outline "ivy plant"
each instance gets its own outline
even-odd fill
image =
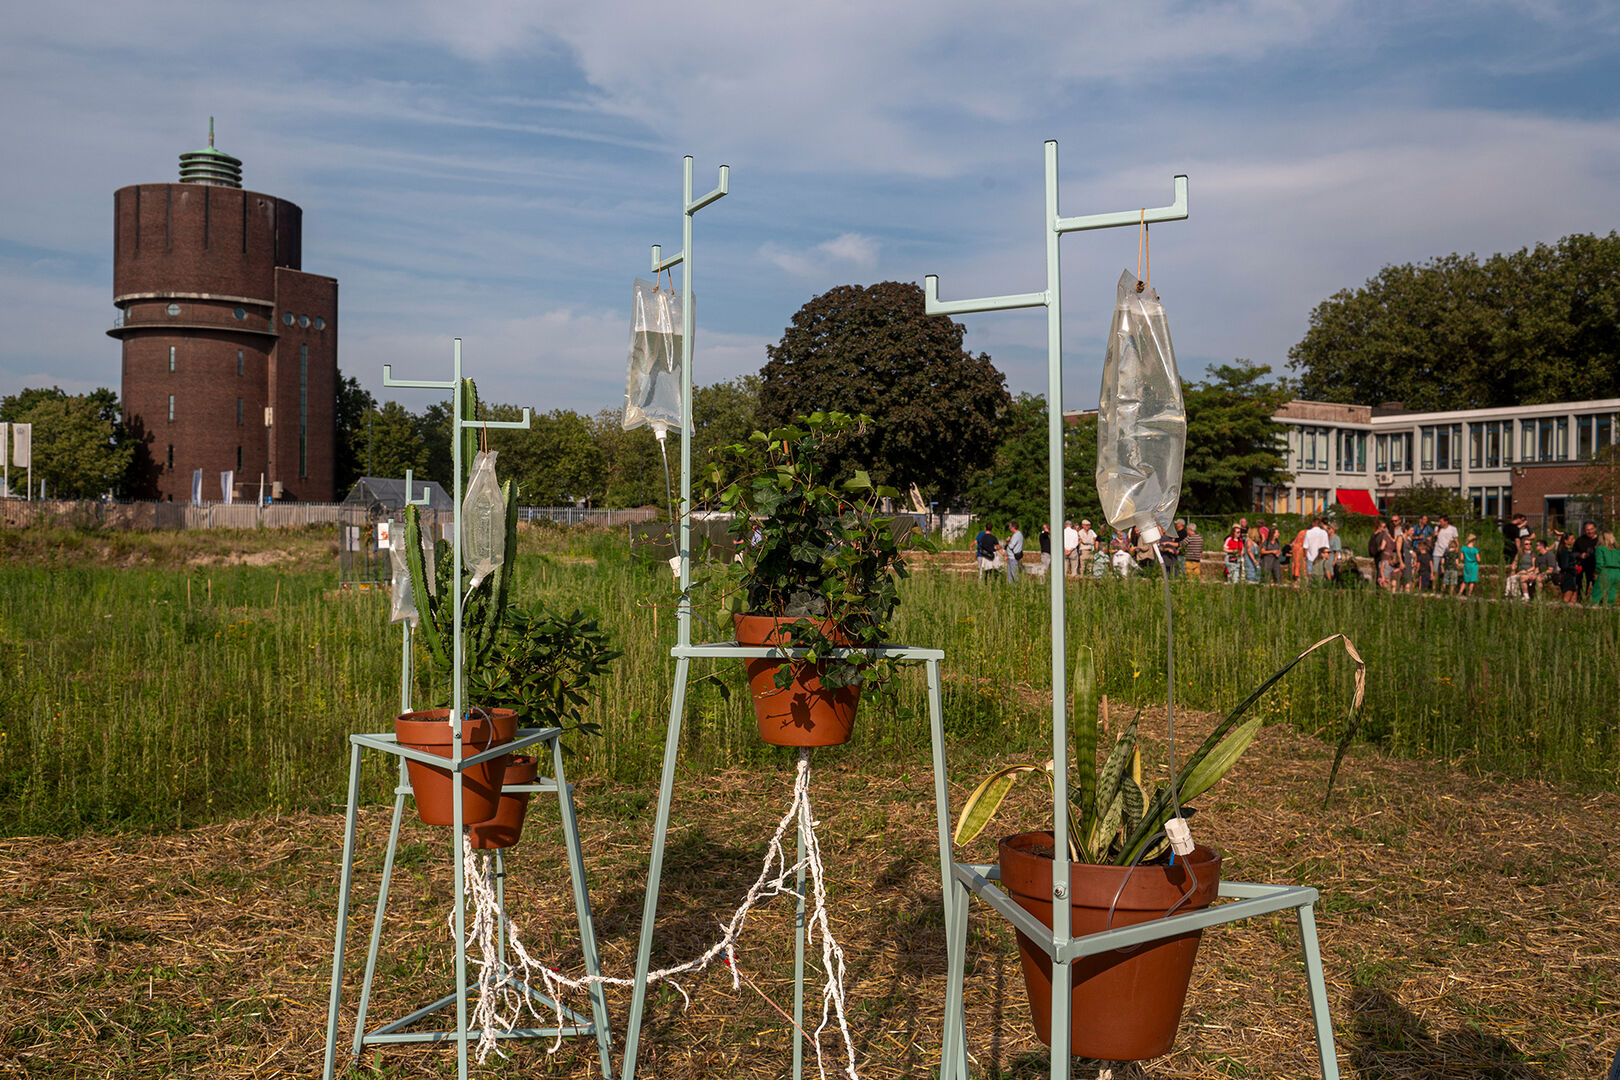
[[[872,650],[888,641],[892,618],[900,602],[899,583],[907,576],[906,553],[933,547],[909,519],[896,519],[882,510],[885,500],[898,498],[898,491],[873,483],[866,469],[856,468],[841,476],[836,465],[841,444],[863,432],[871,418],[835,412],[816,412],[717,451],[706,496],[709,504],[731,515],[730,535],[736,547],[713,564],[724,607],[731,611],[790,620],[782,631],[788,646],[805,649],[805,661],[825,664],[820,678],[824,686],[879,685],[893,675],[895,663],[873,656]],[[791,681],[790,665],[782,665],[776,676],[779,687]]]

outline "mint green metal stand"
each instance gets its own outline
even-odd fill
[[[682,286],[683,312],[681,466],[681,511],[679,533],[680,591],[677,645],[671,649],[676,668],[640,934],[634,985],[621,1068],[621,1080],[633,1080],[637,1063],[663,862],[691,661],[695,659],[740,660],[757,657],[792,658],[798,652],[726,643],[693,644],[691,638],[691,559],[690,555],[692,395],[693,302],[692,215],[729,192],[729,167],[720,166],[718,187],[697,199],[693,197],[693,159],[688,155],[683,162],[682,252],[663,260],[660,246],[652,246],[652,269],[655,273],[684,263]],[[795,922],[795,990],[793,1012],[792,1076],[797,1080],[803,1075],[803,1037],[805,925],[804,876],[802,866],[797,879],[798,895]],[[936,730],[940,729],[940,662],[944,654],[938,650],[889,646],[876,652],[881,656],[925,662],[928,674],[930,707]],[[806,838],[798,835],[798,859],[803,860]]]
[[[482,1034],[467,1027],[466,870],[464,849],[463,780],[465,769],[543,742],[552,750],[553,774],[530,785],[511,785],[504,791],[557,794],[585,967],[590,976],[601,974],[570,784],[566,783],[558,728],[521,729],[511,742],[463,758],[460,735],[465,712],[464,597],[458,586],[454,595],[452,649],[452,751],[448,759],[400,745],[392,732],[352,735],[345,831],[323,1075],[328,1080],[334,1076],[342,987],[343,965],[352,890],[362,755],[367,748],[398,757],[394,808],[363,982],[352,1050],[357,1059],[365,1046],[391,1043],[456,1041],[458,1076],[465,1080],[468,1072],[468,1043]],[[367,1033],[365,1026],[406,797],[411,791],[406,773],[407,759],[451,770],[456,780],[452,790],[453,824],[450,831],[454,873],[453,929],[456,978],[455,992]],[[452,390],[452,442],[454,507],[451,582],[461,582],[462,431],[471,428],[527,429],[532,415],[526,407],[519,421],[462,421],[462,379],[461,340],[455,339],[452,382],[393,380],[390,365],[384,365],[385,386]],[[531,1038],[595,1034],[604,1077],[610,1077],[611,1042],[604,993],[598,982],[590,990],[592,1014],[589,1018],[563,1007],[564,1026],[514,1029],[499,1038]],[[408,623],[403,625],[400,700],[401,712],[411,710],[411,631]],[[456,1008],[456,1028],[442,1031],[408,1031],[404,1029],[453,1003]],[[496,851],[497,897],[504,909],[505,855]],[[520,985],[520,991],[552,1011],[558,1003],[530,986]],[[504,926],[500,942],[500,957],[505,960]],[[407,473],[407,499],[413,477]]]
[[[946,792],[943,738],[935,712],[933,737],[936,778],[936,803],[945,886],[948,963],[948,980],[941,1073],[943,1080],[964,1080],[968,1077],[963,998],[968,908],[971,896],[980,896],[1053,958],[1051,1077],[1070,1076],[1071,969],[1074,959],[1292,907],[1297,912],[1323,1080],[1338,1080],[1338,1071],[1313,912],[1317,891],[1307,888],[1222,882],[1219,895],[1234,902],[1199,911],[1077,938],[1072,936],[1067,890],[1070,874],[1067,812],[1069,800],[1065,614],[1065,574],[1050,575],[1054,869],[1054,926],[1049,931],[997,888],[995,867],[956,863],[950,844],[950,808]],[[1049,529],[1059,536],[1063,525],[1062,426],[1062,350],[1059,239],[1064,233],[1181,220],[1188,216],[1187,177],[1176,175],[1171,206],[1074,217],[1058,215],[1057,142],[1045,142],[1045,242],[1047,285],[1045,291],[962,301],[939,301],[937,275],[925,277],[925,308],[928,314],[947,315],[1043,306],[1047,309],[1048,343]]]

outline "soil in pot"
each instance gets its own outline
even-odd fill
[[[408,774],[420,818],[428,825],[453,825],[453,775],[451,770],[407,760]],[[471,825],[490,820],[497,813],[508,755],[504,755],[463,771],[463,823]],[[395,732],[399,744],[448,758],[452,756],[452,735],[448,708],[404,713],[395,719]],[[517,715],[508,709],[475,710],[462,722],[461,753],[464,758],[512,740],[517,728]]]
[[[1075,960],[1070,1035],[1073,1055],[1113,1061],[1141,1060],[1166,1054],[1173,1045],[1201,934],[1195,930],[1171,938]],[[1172,864],[1155,863],[1124,867],[1071,863],[1071,924],[1074,937],[1161,918],[1189,889],[1193,892],[1177,910],[1177,914],[1209,906],[1217,898],[1222,856],[1201,845],[1191,855]],[[1051,832],[1019,834],[1000,841],[1001,886],[1018,904],[1049,928],[1053,925]],[[1051,1043],[1052,961],[1045,951],[1019,932],[1019,952],[1036,1033],[1045,1044]]]
[[[800,663],[792,664],[794,678],[786,688],[776,687],[775,672],[785,661],[757,658],[746,661],[745,666],[761,739],[776,746],[815,747],[841,745],[850,739],[861,687],[823,688],[819,676],[823,666]],[[797,620],[739,614],[734,616],[738,644],[749,646],[775,646],[787,644],[781,628]]]
[[[481,850],[510,848],[519,841],[527,806],[532,793],[511,791],[512,786],[533,784],[537,774],[537,763],[534,758],[520,755],[510,755],[503,780],[503,788],[495,816],[488,821],[473,825],[470,830],[471,846]]]

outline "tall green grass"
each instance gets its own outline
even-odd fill
[[[111,827],[171,827],[271,808],[292,810],[335,806],[345,795],[349,732],[387,730],[398,703],[399,628],[388,625],[385,595],[337,591],[335,571],[242,567],[168,570],[14,565],[0,566],[0,833],[47,833]],[[1620,682],[1620,621],[1611,612],[1356,592],[1186,583],[1175,587],[1178,702],[1190,708],[1225,709],[1303,647],[1336,631],[1348,634],[1369,662],[1364,735],[1403,753],[1434,756],[1580,787],[1620,788],[1615,698]],[[664,564],[635,560],[617,533],[526,533],[520,554],[520,600],[587,610],[603,621],[624,654],[590,706],[601,737],[572,737],[571,773],[648,785],[659,771],[674,668],[675,590]],[[907,583],[897,635],[903,642],[945,649],[945,721],[955,764],[970,768],[974,753],[1046,749],[1049,706],[1048,590],[1040,582],[986,588],[972,576],[923,569]],[[1118,702],[1152,704],[1164,700],[1162,601],[1157,581],[1087,582],[1069,590],[1069,640],[1096,649],[1101,690]],[[773,761],[789,753],[759,743],[738,663],[695,661],[683,732],[683,762],[693,770]],[[865,702],[850,753],[876,760],[925,761],[928,743],[925,683],[919,668]],[[1270,719],[1333,735],[1347,702],[1350,667],[1325,657],[1302,665],[1261,704]],[[695,641],[729,639],[729,627],[700,596]],[[385,798],[394,775],[377,762],[365,769],[367,799]],[[420,705],[443,690],[423,664],[415,698]]]

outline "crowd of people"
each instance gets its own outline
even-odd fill
[[[1394,514],[1377,520],[1366,550],[1372,574],[1363,575],[1356,554],[1346,549],[1332,520],[1316,519],[1287,539],[1276,524],[1238,519],[1220,542],[1222,579],[1229,584],[1373,584],[1389,592],[1476,596],[1481,580],[1481,550],[1477,533],[1463,535],[1447,515],[1423,515],[1411,523]],[[1620,549],[1612,532],[1599,533],[1595,523],[1586,521],[1580,531],[1536,538],[1523,515],[1515,515],[1504,527],[1504,595],[1528,601],[1549,588],[1566,604],[1620,605]],[[1061,539],[1063,572],[1074,578],[1123,577],[1161,567],[1169,577],[1204,576],[1205,540],[1195,524],[1182,519],[1155,541],[1147,541],[1138,530],[1096,530],[1089,519],[1065,523]],[[1024,536],[1016,521],[1009,523],[1005,542],[985,525],[973,544],[981,576],[1003,575],[1015,585],[1023,569]],[[1035,573],[1049,573],[1054,555],[1049,527],[1043,524],[1039,536],[1040,558]]]
[[[1539,590],[1553,591],[1564,604],[1590,603],[1601,606],[1620,605],[1620,548],[1612,531],[1599,532],[1595,522],[1585,521],[1578,532],[1553,531],[1547,536],[1536,537],[1524,514],[1516,514],[1503,526],[1504,594],[1524,600],[1533,600]]]

